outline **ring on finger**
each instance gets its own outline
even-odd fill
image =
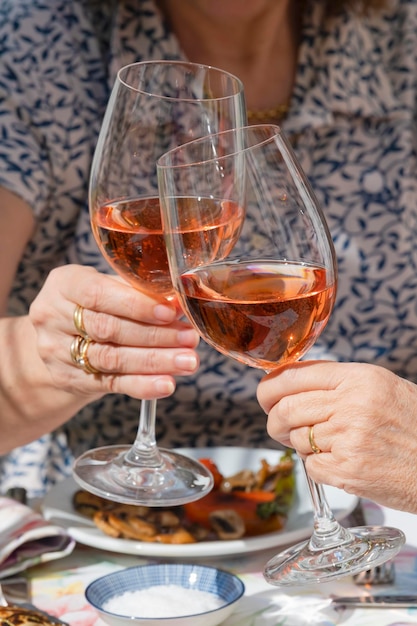
[[[78,368],[83,369],[86,373],[95,374],[100,374],[99,370],[92,366],[89,360],[87,355],[88,347],[94,342],[90,339],[84,337],[78,334],[73,340],[70,347],[71,360]]]
[[[73,321],[75,328],[77,332],[82,338],[87,339],[89,338],[86,330],[84,326],[83,314],[84,308],[79,304],[77,304],[74,310],[73,317]]]
[[[319,446],[317,446],[314,436],[313,426],[310,426],[308,435],[309,437],[309,442],[311,449],[314,454],[318,454],[322,452],[322,451]]]

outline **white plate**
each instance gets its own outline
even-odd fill
[[[297,498],[283,530],[262,536],[230,541],[220,541],[200,542],[193,544],[177,545],[161,544],[114,538],[107,536],[96,527],[93,522],[75,512],[72,505],[72,496],[79,487],[72,478],[67,479],[52,488],[43,501],[42,508],[44,517],[66,528],[72,537],[79,543],[105,550],[126,554],[168,558],[205,557],[252,552],[298,542],[311,535],[313,524],[312,505],[300,461],[296,460]],[[219,447],[217,448],[184,448],[179,451],[195,458],[212,458],[224,475],[231,475],[245,468],[257,469],[262,458],[275,464],[280,455],[280,451],[268,449],[256,449],[233,447]],[[336,519],[341,520],[352,512],[359,501],[356,497],[336,488],[326,487],[326,494]]]

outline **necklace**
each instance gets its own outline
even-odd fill
[[[264,123],[269,122],[279,121],[285,118],[289,110],[289,104],[281,104],[273,108],[262,110],[248,110],[247,112],[248,120],[249,124],[260,124]]]

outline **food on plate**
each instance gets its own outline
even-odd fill
[[[294,475],[294,464],[291,451],[286,451],[274,466],[262,459],[259,468],[255,471],[245,468],[232,476],[223,476],[211,459],[200,459],[210,470],[213,474],[215,482],[213,490],[206,496],[196,501],[184,505],[185,516],[188,521],[216,534],[216,539],[225,540],[237,539],[246,536],[256,536],[283,529],[289,509],[293,501],[295,480]]]
[[[277,464],[271,464],[262,459],[257,469],[244,468],[232,476],[224,476],[214,461],[209,458],[199,460],[210,469],[214,479],[214,489],[203,498],[179,507],[159,508],[121,504],[107,500],[83,490],[76,491],[73,497],[73,504],[76,511],[92,519],[98,528],[111,537],[129,539],[140,541],[176,544],[183,544],[214,540],[232,540],[244,537],[251,537],[281,530],[284,526],[294,498],[295,488],[294,462],[291,451],[277,454]]]
[[[7,606],[0,606],[0,626],[50,626],[64,623],[33,607],[13,605]]]

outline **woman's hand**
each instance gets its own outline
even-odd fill
[[[191,374],[199,367],[198,357],[194,349],[199,341],[197,333],[187,323],[179,321],[180,309],[175,302],[157,301],[126,284],[117,277],[101,274],[91,267],[68,265],[52,271],[30,309],[29,317],[36,331],[38,353],[48,369],[54,386],[76,395],[92,396],[89,400],[110,392],[126,394],[139,399],[161,398],[172,394],[175,389],[175,376]],[[79,333],[75,327],[73,316],[77,304],[82,307],[82,323],[91,342],[87,347],[88,362],[97,373],[89,373],[74,364],[71,357],[71,344]]]
[[[272,438],[294,448],[305,459],[307,471],[315,481],[341,488],[350,493],[371,499],[390,507],[417,513],[417,386],[381,367],[360,363],[310,362],[306,361],[293,364],[266,376],[258,386],[258,400],[268,416],[268,432]],[[308,433],[313,425],[313,440],[320,452],[313,454]]]

